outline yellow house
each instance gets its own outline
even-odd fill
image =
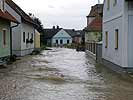
[[[40,49],[40,34],[36,29],[35,32],[35,49]]]

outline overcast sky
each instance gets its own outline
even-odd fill
[[[86,16],[88,15],[91,8],[91,6],[96,5],[94,4],[98,3],[98,0],[12,0],[16,3],[27,13],[32,13],[41,20],[45,28],[50,28],[54,25],[58,25],[63,28],[68,28],[83,29],[86,25]],[[102,3],[103,0],[101,0]]]

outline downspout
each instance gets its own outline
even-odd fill
[[[11,26],[10,29],[10,54],[12,57],[12,29],[18,26],[19,24],[18,22],[17,25]]]

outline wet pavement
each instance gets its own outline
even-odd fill
[[[0,69],[0,100],[133,100],[133,82],[132,82],[128,79],[117,74],[102,66],[95,66],[95,63],[89,58],[87,58],[84,52],[76,52],[75,50],[71,49],[57,48],[53,48],[53,50],[49,51],[44,51],[41,55],[33,56],[29,56],[25,57],[20,60],[19,60],[12,65],[10,65],[10,69],[9,69],[5,71]]]

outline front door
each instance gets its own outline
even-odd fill
[[[63,40],[60,40],[60,44],[63,44]]]

